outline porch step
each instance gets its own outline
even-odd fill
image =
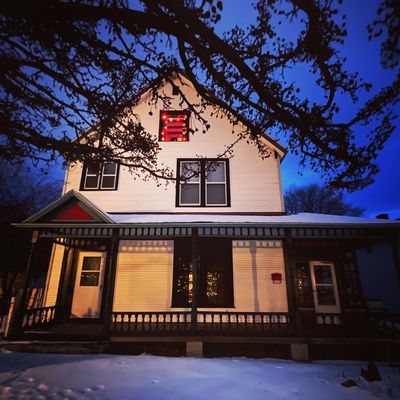
[[[102,353],[109,343],[108,341],[57,341],[35,340],[16,340],[12,341],[0,341],[0,348],[6,350],[10,351],[34,353],[48,353],[71,354],[97,354]]]

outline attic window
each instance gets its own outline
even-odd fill
[[[160,118],[159,141],[168,142],[184,142],[189,141],[189,116],[188,112],[184,111],[160,111]]]

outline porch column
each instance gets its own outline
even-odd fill
[[[106,272],[106,295],[104,299],[103,326],[103,332],[106,336],[109,332],[112,319],[112,314],[113,302],[115,283],[116,271],[116,267],[119,244],[119,228],[113,228],[112,233],[111,244],[107,255]]]
[[[198,295],[198,277],[199,259],[198,236],[198,228],[192,228],[192,264],[193,286],[192,292],[191,315],[191,329],[194,333],[197,329],[197,317]]]
[[[296,301],[294,285],[294,279],[292,265],[292,254],[293,240],[291,234],[290,228],[285,228],[285,237],[283,241],[284,260],[286,280],[286,284],[288,305],[288,310],[291,318],[291,322],[294,326],[296,331],[300,322],[298,313],[296,307]]]
[[[65,302],[67,282],[65,278],[71,249],[70,247],[65,246],[63,256],[60,275],[58,288],[57,292],[56,307],[56,313],[55,317],[57,321],[63,321],[68,319],[69,315],[67,315]]]
[[[31,244],[26,266],[24,279],[23,283],[23,287],[22,294],[18,303],[18,296],[17,298],[17,302],[13,316],[11,316],[12,320],[10,325],[9,336],[12,336],[19,331],[22,330],[22,325],[24,316],[26,309],[28,297],[28,289],[29,283],[32,273],[32,260],[34,249],[39,237],[39,232],[33,229],[31,239]]]

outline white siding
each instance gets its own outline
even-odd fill
[[[173,241],[133,241],[121,241],[118,258],[113,311],[171,311],[173,268]],[[283,253],[280,241],[233,241],[233,257],[234,307],[228,310],[242,312],[246,311],[275,312],[288,312]],[[271,279],[271,273],[278,272],[282,274],[283,279],[281,284],[274,284]],[[224,311],[228,308],[214,309],[200,308],[199,310]]]
[[[175,207],[175,183],[158,186],[154,180],[144,181],[139,178],[135,179],[124,167],[120,169],[119,186],[117,191],[86,191],[82,193],[106,212],[199,212],[203,211],[220,213],[225,211],[234,212],[279,212],[283,211],[279,173],[280,163],[274,156],[274,152],[267,158],[263,160],[259,157],[256,147],[242,140],[233,147],[233,156],[230,160],[231,207],[227,208],[209,207],[205,208],[185,207]],[[240,125],[232,126],[226,117],[212,116],[213,108],[208,108],[203,115],[212,127],[205,133],[201,133],[203,128],[191,118],[191,128],[200,130],[191,135],[189,142],[176,142],[160,143],[159,163],[167,166],[175,171],[178,158],[194,158],[198,157],[213,158],[223,153],[229,145],[236,140],[241,130]],[[135,113],[139,115],[142,123],[148,132],[153,133],[157,141],[159,131],[159,110],[163,108],[161,104],[151,109],[153,115],[149,115],[150,107],[145,97],[135,108]],[[64,190],[79,189],[82,172],[82,164],[75,164],[66,175],[66,182]],[[187,86],[182,86],[186,96],[194,103],[198,102],[195,91],[187,81]],[[174,96],[172,100],[171,109],[181,109],[178,96]],[[171,87],[166,84],[165,89],[167,94],[171,96]]]
[[[282,246],[280,241],[233,241],[233,266],[234,296],[235,310],[239,311],[282,312],[287,312],[288,308],[284,264],[284,259]],[[274,284],[271,279],[271,273],[282,273],[282,284]]]
[[[50,261],[49,269],[47,278],[46,285],[45,306],[54,306],[56,303],[58,291],[63,259],[64,251],[64,246],[56,244],[53,245],[52,254]]]
[[[173,267],[173,241],[160,240],[160,241],[143,240],[120,241],[117,265],[113,311],[166,311],[170,309],[171,302]]]

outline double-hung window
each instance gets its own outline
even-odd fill
[[[229,180],[229,167],[228,160],[212,159],[186,159],[184,160],[178,160],[177,204],[177,206],[184,207],[226,207],[230,206]]]
[[[118,176],[119,169],[117,163],[104,163],[102,164],[97,164],[85,165],[84,168],[81,182],[81,186],[80,190],[117,190]]]

